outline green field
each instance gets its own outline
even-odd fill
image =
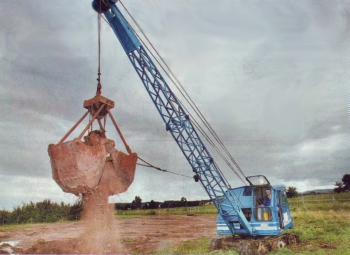
[[[134,210],[117,210],[116,209],[115,214],[117,218],[127,218],[137,216],[161,215],[185,215],[189,214],[204,215],[213,215],[217,214],[217,211],[214,205],[203,205],[205,206],[187,207],[182,207],[163,209],[156,209]]]
[[[324,255],[328,254],[335,255],[339,255],[350,254],[350,192],[338,194],[311,195],[289,199],[289,202],[294,222],[295,229],[291,231],[297,233],[301,239],[301,244],[297,247],[284,248],[270,254],[281,254]],[[186,215],[190,214],[201,215],[216,215],[217,211],[213,204],[195,207],[184,207],[164,209],[148,210],[137,210],[115,211],[115,218],[151,217],[153,215]],[[168,247],[160,251],[149,251],[148,254],[238,254],[234,251],[221,250],[211,251],[209,249],[210,238],[200,238],[195,240],[183,242],[180,246],[174,247]],[[1,225],[0,230],[16,228],[21,228],[29,224],[9,224]]]
[[[339,255],[350,254],[350,192],[347,193],[333,194],[311,195],[289,199],[292,214],[295,226],[294,232],[298,234],[302,242],[298,247],[284,248],[270,254],[288,254],[327,255],[325,254]],[[212,205],[189,208],[188,207],[164,209],[150,210],[116,211],[116,217],[137,217],[149,215],[186,215],[190,213],[198,215],[205,214],[216,214],[216,208]],[[208,250],[210,239],[206,238],[201,238],[196,240],[185,242],[181,245],[177,247],[168,248],[161,251],[150,251],[150,253],[163,254],[238,254],[234,251],[221,250],[212,251]]]

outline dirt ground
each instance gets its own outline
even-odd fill
[[[204,236],[213,238],[216,234],[215,216],[151,216],[147,217],[120,219],[114,219],[116,227],[112,231],[107,231],[108,237],[103,236],[103,229],[100,235],[94,235],[94,233],[88,237],[84,237],[85,227],[83,221],[75,222],[69,222],[50,224],[33,224],[29,226],[9,230],[0,228],[0,253],[15,253],[48,254],[97,253],[88,249],[89,246],[103,246],[99,253],[144,253],[148,251],[152,251],[161,250],[167,247],[176,246],[185,241]]]

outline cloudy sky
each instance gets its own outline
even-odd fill
[[[335,181],[350,171],[349,97],[350,57],[349,43],[350,35],[350,3],[346,1],[271,1],[149,0],[129,1],[123,0],[124,4],[185,88],[247,176],[261,174],[267,176],[271,183],[297,187],[299,191],[321,188],[332,188]],[[46,198],[56,201],[75,202],[76,196],[62,192],[52,179],[50,161],[47,150],[49,144],[58,142],[84,113],[83,101],[95,95],[97,72],[97,14],[91,9],[91,1],[2,0],[0,4],[0,87],[2,111],[0,141],[0,209],[9,209],[30,201],[41,201]],[[151,100],[110,27],[102,21],[102,50],[101,63],[103,95],[115,101],[115,107],[112,112],[132,150],[142,158],[156,166],[187,176],[193,176],[191,168],[163,124]],[[127,192],[111,198],[112,202],[131,202],[135,196],[141,196],[143,201],[181,199],[206,199],[207,195],[202,187],[189,178],[138,166],[134,181]],[[212,148],[207,146],[233,188],[243,184],[222,161]],[[108,137],[116,141],[118,149],[124,149],[114,128],[107,126]],[[84,128],[79,126],[69,139],[76,137]]]

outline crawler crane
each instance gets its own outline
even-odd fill
[[[103,14],[119,41],[165,124],[165,128],[172,136],[190,165],[196,181],[201,184],[216,207],[218,212],[217,227],[217,233],[225,238],[214,238],[211,244],[212,248],[225,248],[236,247],[241,254],[263,254],[273,249],[298,242],[298,237],[294,234],[284,234],[285,230],[294,228],[286,195],[286,187],[282,185],[271,185],[265,176],[261,175],[246,177],[249,185],[232,189],[222,175],[216,163],[204,144],[191,120],[189,115],[172,91],[151,58],[147,49],[140,41],[131,27],[118,8],[118,0],[93,0],[92,6],[99,14]],[[263,199],[267,190],[270,190],[270,203],[265,205],[259,200]]]

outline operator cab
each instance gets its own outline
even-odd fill
[[[294,228],[286,194],[286,189],[285,185],[271,185],[265,176],[261,175],[260,175],[246,177],[246,179],[250,185],[227,190],[231,193],[231,195],[237,198],[237,204],[241,209],[250,225],[255,231],[254,235],[274,236],[278,235],[287,229]],[[239,215],[231,215],[231,217],[227,217],[224,219],[219,213],[217,221],[217,233],[220,235],[247,235],[249,234],[240,223]]]
[[[267,180],[265,176],[261,175],[255,175],[257,176],[252,176],[246,177],[246,179],[252,187],[253,186],[270,186],[270,182]]]
[[[261,175],[256,175],[258,176],[251,176],[246,178],[246,179],[253,188],[253,203],[255,207],[254,210],[254,218],[257,220],[262,221],[266,221],[272,219],[272,215],[270,207],[271,203],[271,189],[270,184],[266,177]]]

